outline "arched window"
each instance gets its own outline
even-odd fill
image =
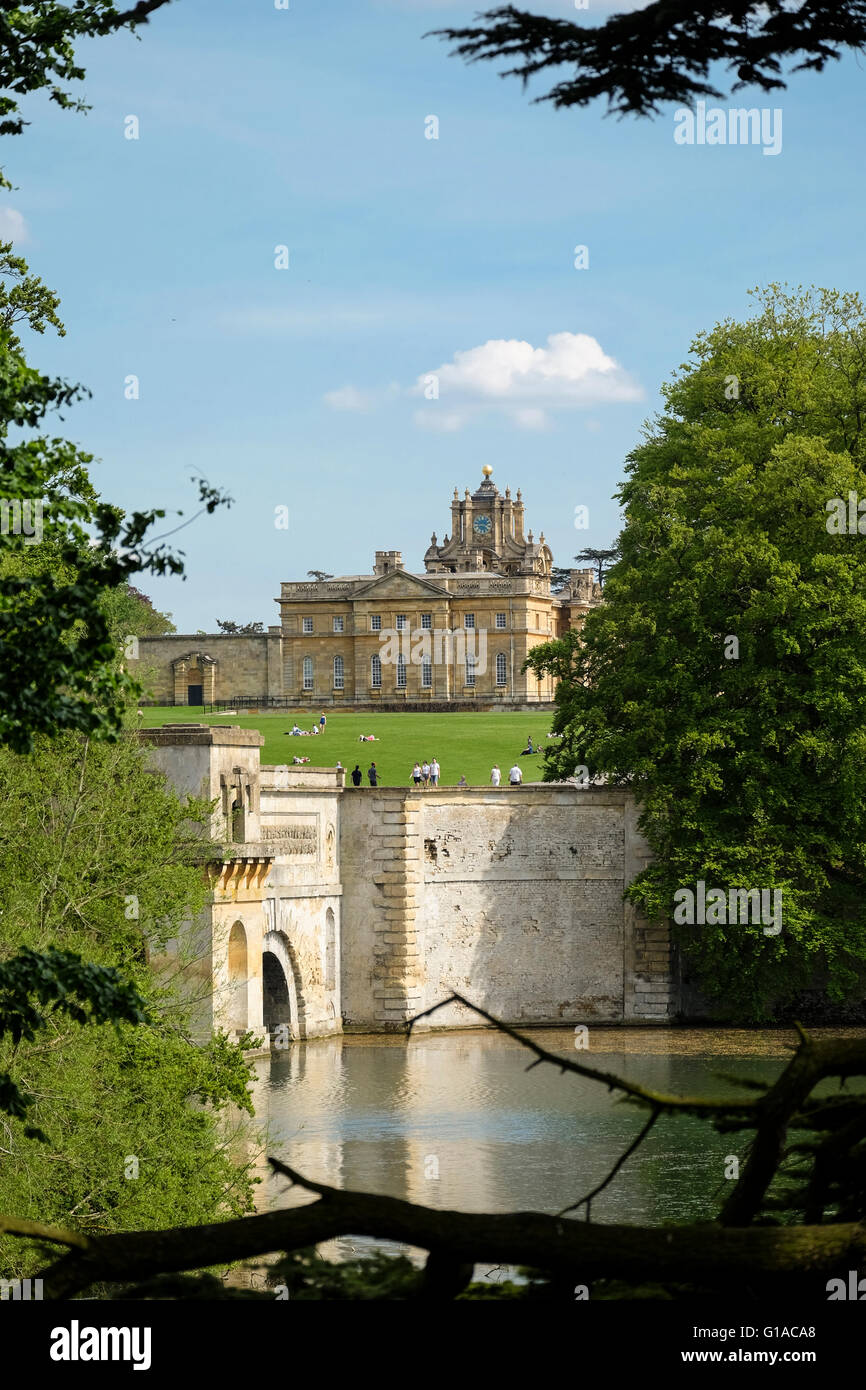
[[[382,671],[381,660],[378,654],[374,654],[371,659],[371,686],[374,688],[381,688],[382,682]]]
[[[314,687],[313,659],[310,657],[303,658],[303,689],[306,691],[312,691]]]
[[[333,681],[335,690],[344,690],[344,658],[340,655],[334,656],[333,667]]]
[[[507,682],[507,659],[505,653],[499,652],[496,657],[496,682],[497,686],[505,686]]]
[[[248,1026],[248,976],[246,931],[241,921],[236,921],[231,928],[228,945],[228,979],[229,983],[228,1006],[228,1019],[230,1028],[237,1032],[244,1032]]]

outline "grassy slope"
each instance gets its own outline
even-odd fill
[[[382,785],[409,786],[413,762],[437,757],[442,769],[441,785],[455,785],[463,773],[470,785],[488,785],[493,762],[499,763],[505,783],[512,760],[518,760],[526,781],[542,780],[542,758],[518,756],[531,732],[534,744],[545,745],[552,717],[550,713],[416,713],[327,713],[328,724],[324,738],[289,737],[287,733],[295,721],[303,728],[311,728],[321,711],[264,713],[252,715],[203,715],[193,708],[144,708],[141,720],[142,727],[153,727],[168,723],[204,723],[260,730],[266,739],[261,755],[263,764],[290,763],[293,755],[310,756],[312,765],[333,766],[339,758],[348,773],[358,761],[365,775],[372,758],[376,761]],[[363,745],[357,740],[360,733],[374,733],[380,741]]]

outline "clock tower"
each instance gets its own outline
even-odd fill
[[[524,537],[524,507],[519,488],[514,500],[507,486],[503,497],[492,479],[493,467],[484,465],[482,482],[472,494],[467,487],[462,500],[455,487],[451,505],[451,535],[445,537],[442,545],[438,545],[435,534],[425,556],[425,568],[428,573],[492,573],[549,577],[552,565],[552,555],[542,536],[534,543],[532,533]]]

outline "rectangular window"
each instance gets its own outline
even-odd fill
[[[505,629],[507,625],[507,616],[505,612],[497,612],[495,616],[495,627],[498,629]]]
[[[396,670],[396,685],[398,689],[402,689],[406,688],[407,680],[407,669],[404,661],[401,656],[397,661]]]
[[[382,682],[382,673],[381,660],[378,655],[374,655],[371,659],[371,686],[376,689],[381,688]]]
[[[405,614],[398,614],[396,617],[396,629],[399,631],[405,630],[407,623],[407,618]]]
[[[344,618],[341,616],[335,616],[333,619],[333,631],[336,633],[342,633],[344,630]]]
[[[381,615],[371,615],[370,622],[372,631],[381,631]]]
[[[305,634],[313,633],[313,618],[309,617],[304,617],[302,620],[302,629]]]
[[[334,690],[344,690],[344,664],[343,657],[339,655],[334,658]]]
[[[421,684],[422,688],[428,689],[432,687],[432,663],[429,661],[422,661],[421,668]]]
[[[314,687],[313,660],[309,656],[303,659],[303,689],[306,691],[312,691]]]
[[[432,613],[421,613],[421,625],[422,629],[431,630],[432,628]]]
[[[464,616],[464,628],[470,630],[475,630],[475,613],[466,613]]]
[[[476,658],[472,655],[467,655],[466,659],[465,678],[465,683],[467,687],[474,687],[476,682],[476,677],[475,668]]]

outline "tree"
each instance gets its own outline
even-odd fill
[[[49,324],[62,331],[57,315],[58,300],[12,251],[10,243],[0,243],[0,743],[26,754],[36,733],[74,728],[101,737],[116,737],[122,726],[126,698],[139,692],[136,683],[122,669],[110,622],[110,596],[140,572],[183,574],[183,561],[148,533],[165,512],[157,508],[124,516],[120,509],[100,500],[87,473],[92,457],[46,428],[49,420],[86,394],[81,388],[42,375],[27,363],[16,330],[21,323],[40,334]],[[199,478],[200,516],[231,500]]]
[[[555,107],[584,107],[599,97],[607,97],[609,111],[640,116],[656,116],[664,102],[689,104],[698,98],[724,96],[706,80],[713,64],[720,63],[737,77],[732,92],[752,84],[766,92],[784,90],[783,63],[800,58],[792,70],[820,72],[846,50],[860,51],[866,43],[866,0],[699,0],[656,0],[642,9],[612,16],[594,27],[528,12],[510,4],[483,12],[479,26],[432,31],[434,35],[456,44],[455,53],[469,61],[518,60],[501,75],[521,77],[524,87],[535,74],[568,65],[576,71],[536,101],[551,101]]]
[[[320,582],[331,578],[334,576],[333,575],[319,570],[312,570],[307,572],[308,576],[315,579]]]
[[[252,1113],[247,1085],[252,1074],[239,1046],[219,1034],[202,1047],[190,1035],[191,1005],[178,983],[194,947],[181,947],[171,973],[152,964],[202,906],[208,894],[204,862],[222,852],[201,834],[210,812],[209,802],[181,801],[151,770],[133,732],[126,732],[115,743],[95,742],[75,733],[38,740],[30,757],[0,752],[0,897],[3,931],[0,947],[0,1107],[5,1109],[0,1167],[0,1209],[93,1233],[165,1226],[178,1220],[207,1221],[249,1209],[251,1188],[243,1161],[237,1162],[217,1121],[231,1105]],[[28,1273],[13,1250],[0,1238],[0,1269]]]
[[[19,98],[47,88],[51,100],[63,108],[86,112],[86,105],[71,94],[67,84],[84,80],[85,72],[75,60],[76,41],[110,34],[122,28],[134,30],[171,0],[142,0],[128,8],[118,7],[108,0],[77,0],[73,6],[53,0],[24,0],[24,3],[4,3],[0,15],[0,135],[20,135],[27,124],[21,113]],[[0,173],[0,185],[11,187],[4,176]]]
[[[228,634],[255,634],[262,633],[264,629],[262,622],[249,622],[242,624],[229,620],[216,620],[217,626],[221,632]]]
[[[757,314],[745,323],[726,321],[694,340],[692,361],[664,390],[666,408],[631,455],[619,494],[626,516],[620,559],[607,578],[604,604],[589,613],[581,630],[532,651],[527,665],[558,680],[554,729],[564,737],[547,756],[546,778],[570,777],[578,764],[632,789],[643,804],[642,826],[656,857],[628,891],[650,918],[673,919],[679,940],[698,969],[704,989],[730,1014],[769,1017],[823,976],[830,999],[839,1001],[861,990],[866,948],[866,551],[858,527],[857,498],[866,496],[866,315],[859,297],[828,291],[786,293],[772,285],[757,295]],[[689,924],[685,893],[701,884],[721,891],[762,890],[781,893],[781,932],[753,920],[725,926],[717,898],[706,923]],[[848,521],[853,496],[854,530],[834,531],[840,505]]]
[[[156,609],[151,599],[133,585],[126,583],[105,594],[102,606],[108,621],[113,641],[117,644],[121,643],[129,636],[157,636],[176,632],[176,628],[169,615]]]
[[[619,557],[619,546],[615,545],[606,549],[586,548],[573,558],[579,562],[589,562],[597,567],[597,577],[599,585],[603,585],[607,571]]]

